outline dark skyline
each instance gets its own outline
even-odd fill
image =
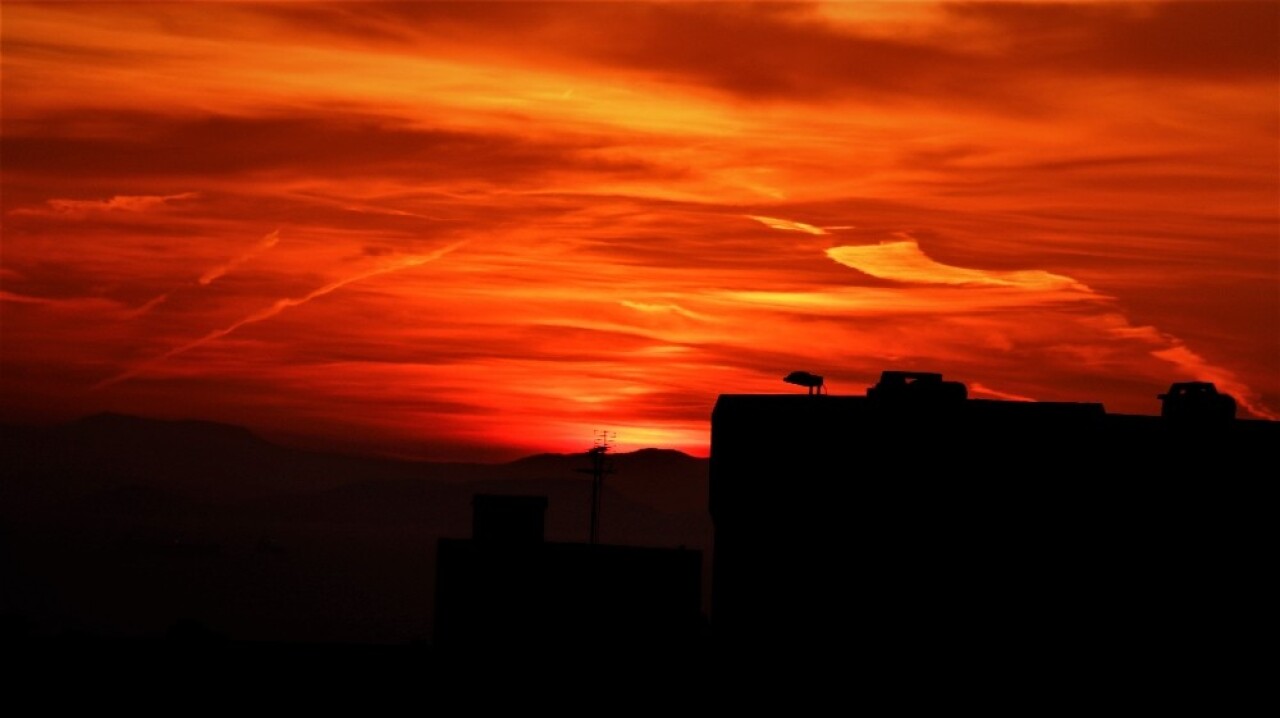
[[[1091,637],[1130,621],[1152,635],[1176,612],[1184,629],[1237,598],[1260,558],[1250,540],[1259,467],[1271,466],[1279,423],[1232,418],[1232,400],[1203,384],[1175,384],[1164,395],[1163,416],[1115,415],[1097,403],[1041,403],[967,398],[965,384],[937,374],[889,371],[865,394],[722,394],[713,416],[710,460],[661,449],[613,454],[603,486],[599,552],[590,531],[592,454],[543,454],[504,464],[424,463],[307,452],[274,445],[237,426],[98,415],[54,428],[1,426],[0,539],[0,628],[8,637],[156,640],[171,633],[233,641],[341,645],[430,642],[438,542],[460,562],[444,572],[459,581],[446,593],[460,632],[497,645],[523,635],[554,642],[555,629],[536,623],[550,601],[557,621],[589,643],[592,625],[609,626],[633,640],[747,642],[760,648],[859,631],[862,640],[893,641],[906,624],[920,641],[965,635],[980,623],[989,635],[1070,612],[1070,621],[1039,625],[1044,641],[1064,640],[1063,626],[1090,623]],[[601,595],[637,595],[634,582],[666,576],[673,584],[651,586],[654,608],[621,599],[582,604],[578,592],[592,590],[591,575],[604,582]],[[672,634],[627,629],[629,611],[661,623],[660,603],[683,616]],[[1095,590],[1110,597],[1083,611],[1070,602]],[[524,585],[544,604],[519,600]],[[704,621],[690,619],[699,594]],[[509,628],[485,634],[489,619]]]

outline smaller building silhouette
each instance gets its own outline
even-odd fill
[[[544,519],[548,500],[542,496],[478,495],[473,498],[473,538],[439,540],[438,549],[434,643],[447,650],[473,652],[583,648],[622,650],[637,647],[675,647],[697,639],[701,625],[701,551],[683,549],[545,542]]]

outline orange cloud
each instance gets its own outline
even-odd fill
[[[936,262],[923,253],[915,241],[904,240],[863,246],[841,246],[828,249],[826,254],[837,262],[875,277],[904,282],[1017,288],[1032,291],[1075,291],[1090,294],[1092,290],[1070,278],[1039,270],[999,271],[961,268]]]
[[[1241,398],[1242,412],[1266,417],[1280,405],[1280,333],[1276,332],[1280,170],[1274,28],[1280,8],[1271,2],[1187,3],[651,3],[361,3],[359,14],[339,3],[12,3],[4,5],[3,258],[0,420],[51,422],[98,410],[221,418],[309,444],[451,459],[579,448],[595,428],[618,427],[620,443],[661,442],[705,451],[707,415],[720,391],[788,391],[777,379],[791,369],[817,370],[837,393],[860,392],[886,367],[943,371],[988,396],[1105,402],[1111,411],[1153,413],[1168,382],[1193,376],[1214,381]],[[468,247],[422,273],[389,269],[462,241]]]
[[[100,212],[144,212],[164,207],[172,202],[191,199],[200,196],[196,191],[170,195],[150,195],[140,196],[118,195],[105,200],[48,199],[43,208],[22,208],[11,210],[10,214],[27,215],[37,215],[48,214],[75,217],[81,217]]]

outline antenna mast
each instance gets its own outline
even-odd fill
[[[592,489],[590,519],[589,544],[594,545],[599,544],[599,531],[602,495],[602,486],[605,475],[615,473],[612,463],[608,458],[609,452],[614,448],[615,432],[602,430],[596,430],[595,435],[595,441],[593,446],[587,453],[591,459],[592,465],[590,469],[579,470],[592,475]]]

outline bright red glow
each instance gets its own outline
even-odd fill
[[[721,392],[788,391],[780,376],[799,368],[825,375],[832,393],[860,393],[883,368],[939,370],[988,397],[1104,401],[1111,411],[1155,413],[1155,395],[1173,381],[1206,379],[1237,395],[1245,413],[1275,419],[1280,411],[1280,68],[1276,34],[1280,5],[1264,2],[1047,3],[660,3],[5,3],[3,30],[3,254],[0,258],[0,393],[6,421],[58,421],[101,410],[230,421],[304,444],[437,458],[491,458],[587,448],[597,427],[616,430],[621,450],[659,445],[704,454],[713,399]]]

